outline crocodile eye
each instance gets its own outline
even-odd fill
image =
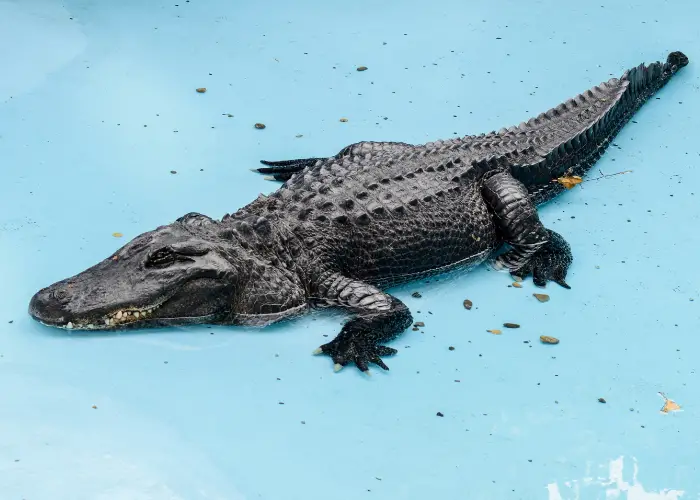
[[[175,252],[167,248],[161,248],[149,254],[144,265],[148,268],[155,267],[163,268],[161,267],[166,267],[174,263],[177,259]]]

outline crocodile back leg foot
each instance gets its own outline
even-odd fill
[[[552,281],[567,289],[571,288],[565,281],[568,271],[573,259],[570,247],[561,235],[551,230],[547,230],[549,235],[549,240],[546,244],[539,248],[526,264],[519,268],[511,271],[511,275],[521,279],[524,279],[532,274],[534,285],[541,287],[545,287],[548,281]]]

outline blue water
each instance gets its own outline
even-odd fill
[[[698,65],[700,3],[692,1],[472,1],[234,2],[221,0],[119,1],[0,0],[0,500],[224,499],[237,500],[393,499],[699,499],[698,353],[700,174]],[[684,50],[692,62],[620,134],[598,166],[603,174],[633,171],[580,185],[540,211],[544,223],[565,236],[576,253],[567,290],[549,286],[550,302],[537,303],[531,281],[514,289],[507,275],[480,270],[432,283],[417,282],[394,291],[426,326],[416,333],[410,329],[393,344],[400,354],[387,360],[392,371],[367,378],[352,367],[334,374],[331,360],[310,353],[338,332],[343,315],[326,311],[266,329],[194,327],[115,335],[71,334],[37,325],[25,311],[36,290],[98,262],[134,236],[195,210],[218,218],[277,186],[248,170],[260,160],[330,155],[358,140],[391,140],[419,143],[514,125],[637,64],[662,59],[672,50]],[[661,392],[681,406],[681,411],[663,414]],[[487,332],[509,321],[523,326],[496,336]],[[553,347],[539,343],[542,333],[562,340]],[[475,303],[470,312],[461,305],[467,297]]]

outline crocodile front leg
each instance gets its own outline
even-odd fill
[[[381,344],[396,338],[412,323],[412,316],[406,305],[396,298],[366,283],[348,278],[337,272],[323,278],[318,288],[318,299],[330,304],[344,307],[355,313],[354,317],[344,325],[339,334],[330,342],[319,347],[313,354],[329,354],[335,364],[334,368],[336,372],[352,361],[360,371],[369,374],[368,363],[374,363],[385,370],[389,369],[380,357],[396,354],[397,350]]]
[[[570,288],[565,280],[572,258],[570,247],[561,235],[544,227],[540,220],[535,206],[528,196],[527,188],[508,173],[502,172],[493,175],[486,179],[482,188],[482,195],[494,214],[497,226],[506,243],[512,248],[496,258],[494,265],[498,269],[508,268],[513,276],[524,278],[532,273],[535,286],[546,286],[547,281],[553,281],[566,288]]]

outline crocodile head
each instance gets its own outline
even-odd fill
[[[225,246],[216,229],[218,222],[199,214],[187,214],[175,222],[138,236],[103,261],[72,277],[58,282],[37,292],[30,301],[29,313],[35,319],[47,325],[71,329],[109,329],[213,322],[232,313],[230,309],[243,258],[240,248],[229,240]]]

